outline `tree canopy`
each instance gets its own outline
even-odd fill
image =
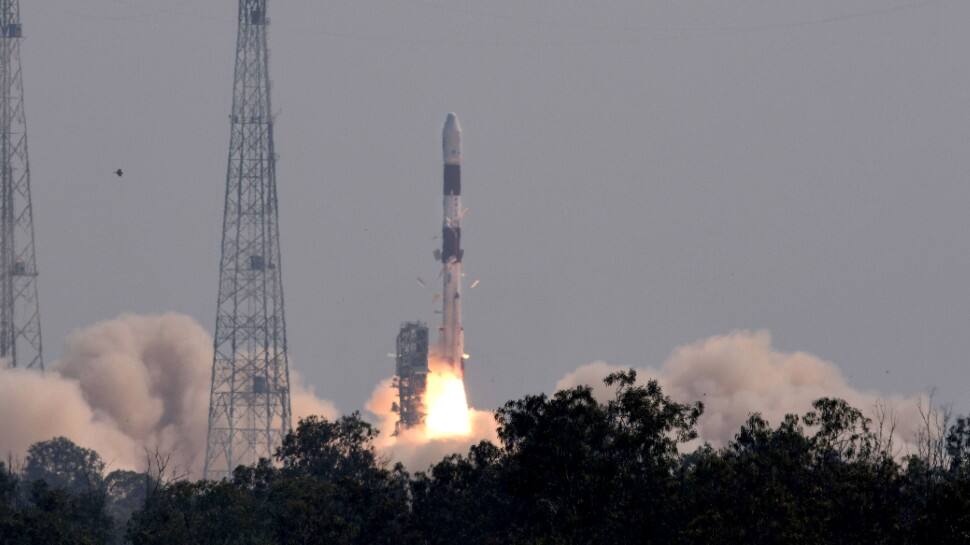
[[[614,394],[608,401],[597,400],[588,386],[510,401],[496,411],[499,443],[481,442],[462,454],[450,455],[414,475],[382,459],[373,445],[378,431],[356,413],[331,421],[316,416],[304,420],[285,438],[274,459],[236,469],[231,478],[220,482],[166,480],[118,470],[106,476],[98,454],[59,438],[32,447],[22,473],[0,465],[0,542],[13,545],[43,543],[129,543],[136,545],[444,544],[495,545],[622,544],[855,544],[970,543],[970,418],[958,418],[934,440],[936,447],[901,460],[878,425],[841,399],[821,398],[804,414],[788,416],[774,424],[753,413],[730,443],[718,448],[698,442],[696,427],[704,406],[670,400],[656,382],[641,383],[633,370],[605,377]]]

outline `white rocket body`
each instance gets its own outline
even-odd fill
[[[441,358],[460,374],[464,373],[464,340],[461,313],[461,295],[463,251],[461,247],[461,221],[462,217],[461,198],[461,130],[456,114],[449,113],[442,134],[444,171],[444,195],[443,199],[444,217],[442,232],[442,241],[441,260],[443,267],[443,292],[442,325],[440,331],[439,349]]]

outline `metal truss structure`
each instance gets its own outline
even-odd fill
[[[425,415],[423,403],[429,369],[428,357],[429,347],[429,331],[426,324],[419,322],[409,322],[403,324],[397,338],[395,387],[399,390],[399,403],[395,403],[392,409],[400,415],[395,432],[397,434],[406,429],[421,425],[424,421]]]
[[[20,51],[23,37],[19,0],[0,0],[0,358],[9,366],[43,370],[43,361],[34,234],[23,83]]]
[[[278,208],[267,38],[267,0],[239,0],[238,31],[224,216],[205,471],[205,478],[214,480],[225,478],[239,465],[252,465],[262,458],[270,458],[291,426],[291,406],[278,219]]]

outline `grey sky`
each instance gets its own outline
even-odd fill
[[[391,374],[390,352],[401,320],[433,320],[432,292],[417,285],[418,275],[437,285],[432,252],[440,222],[440,127],[448,110],[460,113],[465,141],[466,269],[482,285],[465,297],[469,391],[474,405],[486,408],[523,393],[549,389],[566,372],[597,358],[628,365],[659,364],[679,344],[741,328],[770,329],[780,349],[808,351],[838,363],[856,387],[908,392],[931,385],[966,411],[970,317],[970,68],[968,64],[970,5],[955,1],[821,0],[649,1],[291,0],[271,2],[271,37],[285,283],[292,364],[344,411],[361,407],[378,380]],[[25,73],[45,337],[50,361],[71,329],[126,312],[188,312],[210,330],[214,319],[236,9],[234,0],[23,0]],[[110,175],[119,166],[127,171],[123,181]]]

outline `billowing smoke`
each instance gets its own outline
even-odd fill
[[[883,426],[883,441],[892,433],[894,454],[916,453],[919,434],[927,433],[927,418],[936,419],[923,395],[890,395],[853,388],[834,364],[804,352],[782,352],[773,348],[770,334],[765,331],[738,331],[727,335],[716,336],[677,348],[661,366],[637,369],[640,382],[657,379],[667,395],[681,402],[702,401],[706,407],[698,426],[700,439],[716,447],[727,444],[751,415],[757,412],[776,426],[786,414],[802,414],[812,409],[812,403],[820,397],[842,398],[872,418],[874,431]],[[490,412],[471,410],[472,432],[469,436],[444,440],[429,440],[422,429],[408,430],[398,437],[391,437],[398,416],[389,410],[397,394],[389,378],[377,387],[366,408],[381,419],[381,446],[390,457],[403,462],[411,469],[422,469],[447,454],[467,451],[467,447],[482,440],[496,441],[495,420]],[[592,386],[596,399],[605,402],[612,398],[613,390],[602,383],[607,374],[630,367],[595,361],[567,375],[556,384],[556,390],[582,385]]]
[[[467,408],[470,433],[446,437],[429,438],[427,431],[422,427],[404,430],[398,435],[394,435],[398,415],[390,409],[397,399],[398,393],[392,383],[392,379],[386,379],[377,386],[366,406],[367,410],[379,419],[380,434],[377,441],[377,446],[383,456],[390,461],[403,463],[409,470],[416,471],[424,470],[445,456],[454,453],[466,453],[471,446],[485,439],[497,443],[496,423],[491,412]]]
[[[46,374],[10,369],[0,371],[0,414],[15,415],[0,426],[0,449],[16,457],[22,457],[32,443],[64,435],[82,446],[98,451],[111,468],[142,468],[146,449],[171,455],[179,470],[195,477],[200,477],[205,450],[212,357],[212,339],[204,329],[190,317],[176,314],[146,316],[124,315],[75,332],[67,340],[63,359],[53,365]],[[332,404],[320,399],[291,371],[291,398],[295,418],[319,413],[331,418],[337,415]]]
[[[706,408],[697,428],[701,438],[715,446],[726,445],[751,414],[759,413],[775,426],[787,414],[802,414],[810,410],[813,401],[823,397],[842,398],[875,420],[883,419],[887,426],[894,420],[896,445],[905,451],[925,424],[919,408],[924,403],[921,396],[886,395],[852,388],[834,364],[803,352],[786,353],[773,349],[769,332],[738,331],[727,335],[713,337],[677,348],[660,368],[637,369],[640,380],[657,379],[667,395],[680,402],[702,401]],[[593,387],[596,398],[605,401],[613,394],[601,381],[608,373],[628,368],[597,362],[581,367],[558,381],[556,388],[561,389],[583,384]]]
[[[4,416],[4,421],[0,428],[0,446],[3,450],[4,459],[8,455],[21,460],[30,444],[57,436],[67,436],[89,448],[97,448],[111,464],[123,467],[134,467],[137,461],[129,438],[102,415],[97,414],[87,402],[77,382],[65,379],[54,373],[40,374],[36,372],[16,369],[0,370],[0,410]]]
[[[81,445],[98,451],[111,468],[142,468],[146,449],[170,453],[180,470],[193,477],[200,477],[205,448],[212,344],[209,334],[190,317],[174,314],[144,316],[126,315],[77,331],[67,339],[63,358],[45,374],[17,369],[0,369],[0,414],[8,416],[0,427],[0,455],[22,458],[30,444],[64,435]],[[921,395],[893,396],[852,388],[836,366],[808,353],[775,351],[768,332],[741,331],[678,347],[660,367],[639,369],[641,381],[656,377],[668,395],[680,401],[703,401],[706,410],[698,426],[701,438],[717,446],[729,442],[750,414],[758,412],[775,424],[787,413],[805,413],[819,397],[840,397],[876,418],[889,413],[895,424],[897,444],[904,450],[925,425]],[[423,470],[446,454],[465,451],[480,440],[497,441],[493,414],[469,408],[470,434],[432,439],[420,428],[393,435],[397,414],[390,410],[397,394],[389,379],[379,384],[365,407],[379,419],[378,447],[387,460],[403,462],[410,470]],[[581,367],[558,382],[557,390],[581,384],[591,385],[599,399],[608,400],[612,392],[601,381],[609,373],[627,367],[598,362]],[[331,403],[321,399],[291,371],[293,416],[321,415],[334,419],[338,413]]]

